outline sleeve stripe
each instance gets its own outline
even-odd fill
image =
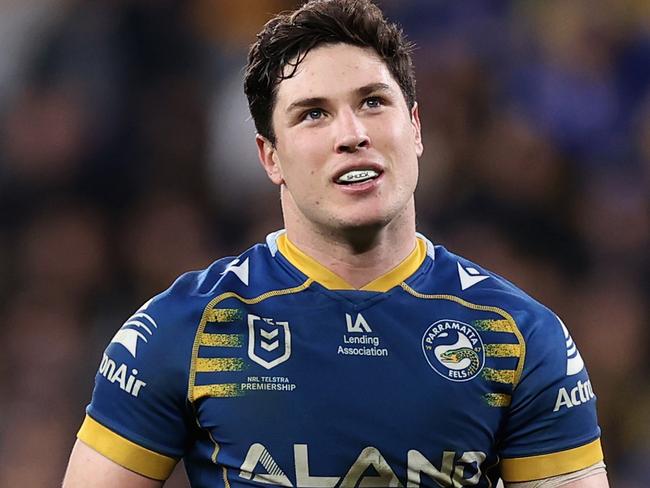
[[[590,443],[573,449],[541,455],[518,458],[503,459],[501,463],[501,471],[504,481],[511,482],[518,482],[536,480],[572,472],[591,466],[603,460],[603,455],[600,438]]]
[[[176,464],[177,460],[150,450],[139,445],[115,433],[93,419],[87,415],[76,437],[101,454],[122,466],[130,470],[152,479],[164,480],[168,478]]]

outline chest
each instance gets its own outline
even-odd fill
[[[493,458],[521,353],[519,342],[504,317],[491,310],[481,310],[448,300],[417,300],[402,296],[356,302],[322,297],[287,299],[252,304],[233,299],[217,304],[208,314],[199,333],[191,378],[199,425],[209,431],[220,461],[238,468],[240,472],[281,485],[306,486],[354,486],[363,476],[380,477],[379,484],[389,486],[388,479],[405,480],[427,473],[430,478],[480,480],[481,464],[488,458]]]

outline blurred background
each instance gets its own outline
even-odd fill
[[[186,270],[205,267],[215,258],[238,253],[282,226],[277,192],[258,165],[242,82],[247,47],[270,14],[296,5],[293,0],[0,0],[0,339],[0,487],[57,487],[92,391],[93,379],[103,348],[130,313]],[[509,278],[562,316],[588,364],[598,403],[612,487],[647,488],[650,484],[649,276],[650,222],[650,3],[646,0],[446,0],[386,0],[380,3],[418,45],[415,56],[425,148],[417,197],[419,229],[437,242]],[[187,487],[183,470],[177,470],[167,487]]]

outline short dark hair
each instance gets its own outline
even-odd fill
[[[257,36],[257,40],[250,48],[245,76],[244,89],[257,132],[275,145],[276,140],[272,125],[272,115],[276,100],[277,89],[280,82],[295,75],[298,66],[310,50],[321,45],[342,43],[372,48],[384,62],[400,87],[410,110],[415,104],[415,79],[411,56],[413,45],[405,37],[402,31],[396,24],[388,22],[379,8],[369,0],[310,0],[295,11],[279,14],[268,22]]]

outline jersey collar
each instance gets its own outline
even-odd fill
[[[290,241],[285,233],[280,233],[276,239],[277,249],[290,263],[307,276],[330,290],[355,290],[356,288],[299,249]],[[427,255],[427,242],[418,235],[415,249],[400,263],[396,267],[362,287],[358,290],[376,292],[385,292],[398,285],[414,273],[420,267]]]

